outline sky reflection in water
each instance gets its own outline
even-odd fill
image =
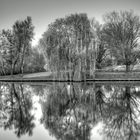
[[[20,140],[39,140],[37,139],[46,140],[44,139],[53,140],[93,140],[91,139],[100,140],[106,139],[113,140],[129,140],[140,139],[139,134],[140,136],[140,85],[124,85],[120,84],[118,85],[87,83],[79,83],[81,84],[73,83],[70,84],[66,83],[57,83],[37,85],[16,83],[1,83],[0,86],[0,139],[5,140],[17,140],[20,136]]]

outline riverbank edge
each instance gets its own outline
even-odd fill
[[[12,75],[6,76],[0,76],[0,81],[9,82],[31,82],[29,81],[34,82],[44,82],[42,81],[47,82],[83,82],[88,81],[86,82],[95,81],[140,81],[140,72],[128,72],[130,73],[122,72],[96,72],[94,80],[93,78],[89,78],[84,80],[80,80],[76,79],[72,80],[54,79],[52,73],[48,72],[42,72],[40,73],[24,74],[13,75],[11,76]]]

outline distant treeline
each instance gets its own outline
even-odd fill
[[[0,52],[1,62],[0,60],[1,73],[4,74],[10,73],[11,74],[16,73],[35,72],[44,71],[44,65],[46,64],[47,70],[52,71],[58,72],[63,71],[71,71],[71,75],[75,75],[79,76],[83,73],[90,72],[92,75],[95,69],[104,69],[105,67],[117,65],[125,65],[127,72],[132,70],[133,66],[139,62],[140,54],[140,20],[139,16],[135,14],[132,10],[128,11],[122,11],[118,12],[114,11],[106,14],[103,18],[104,20],[103,24],[101,24],[93,18],[91,21],[85,13],[76,14],[72,14],[63,18],[56,19],[53,23],[49,24],[47,31],[45,31],[36,48],[31,47],[31,42],[33,38],[34,33],[33,32],[34,26],[32,25],[32,21],[30,17],[28,17],[23,21],[16,21],[14,25],[12,30],[4,30],[1,32],[0,43]]]

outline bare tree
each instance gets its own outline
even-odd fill
[[[138,47],[138,41],[140,37],[140,21],[139,16],[135,15],[133,11],[127,11],[115,12],[115,11],[105,15],[104,18],[105,23],[104,26],[104,34],[105,40],[108,46],[108,48],[111,53],[118,63],[119,62],[126,66],[126,70],[128,73],[131,69],[130,65],[131,66],[135,65],[138,57],[139,57],[139,51],[140,51]]]

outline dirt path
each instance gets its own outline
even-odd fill
[[[23,78],[29,78],[42,77],[50,76],[52,73],[50,72],[41,72],[39,73],[27,74],[23,75]]]

